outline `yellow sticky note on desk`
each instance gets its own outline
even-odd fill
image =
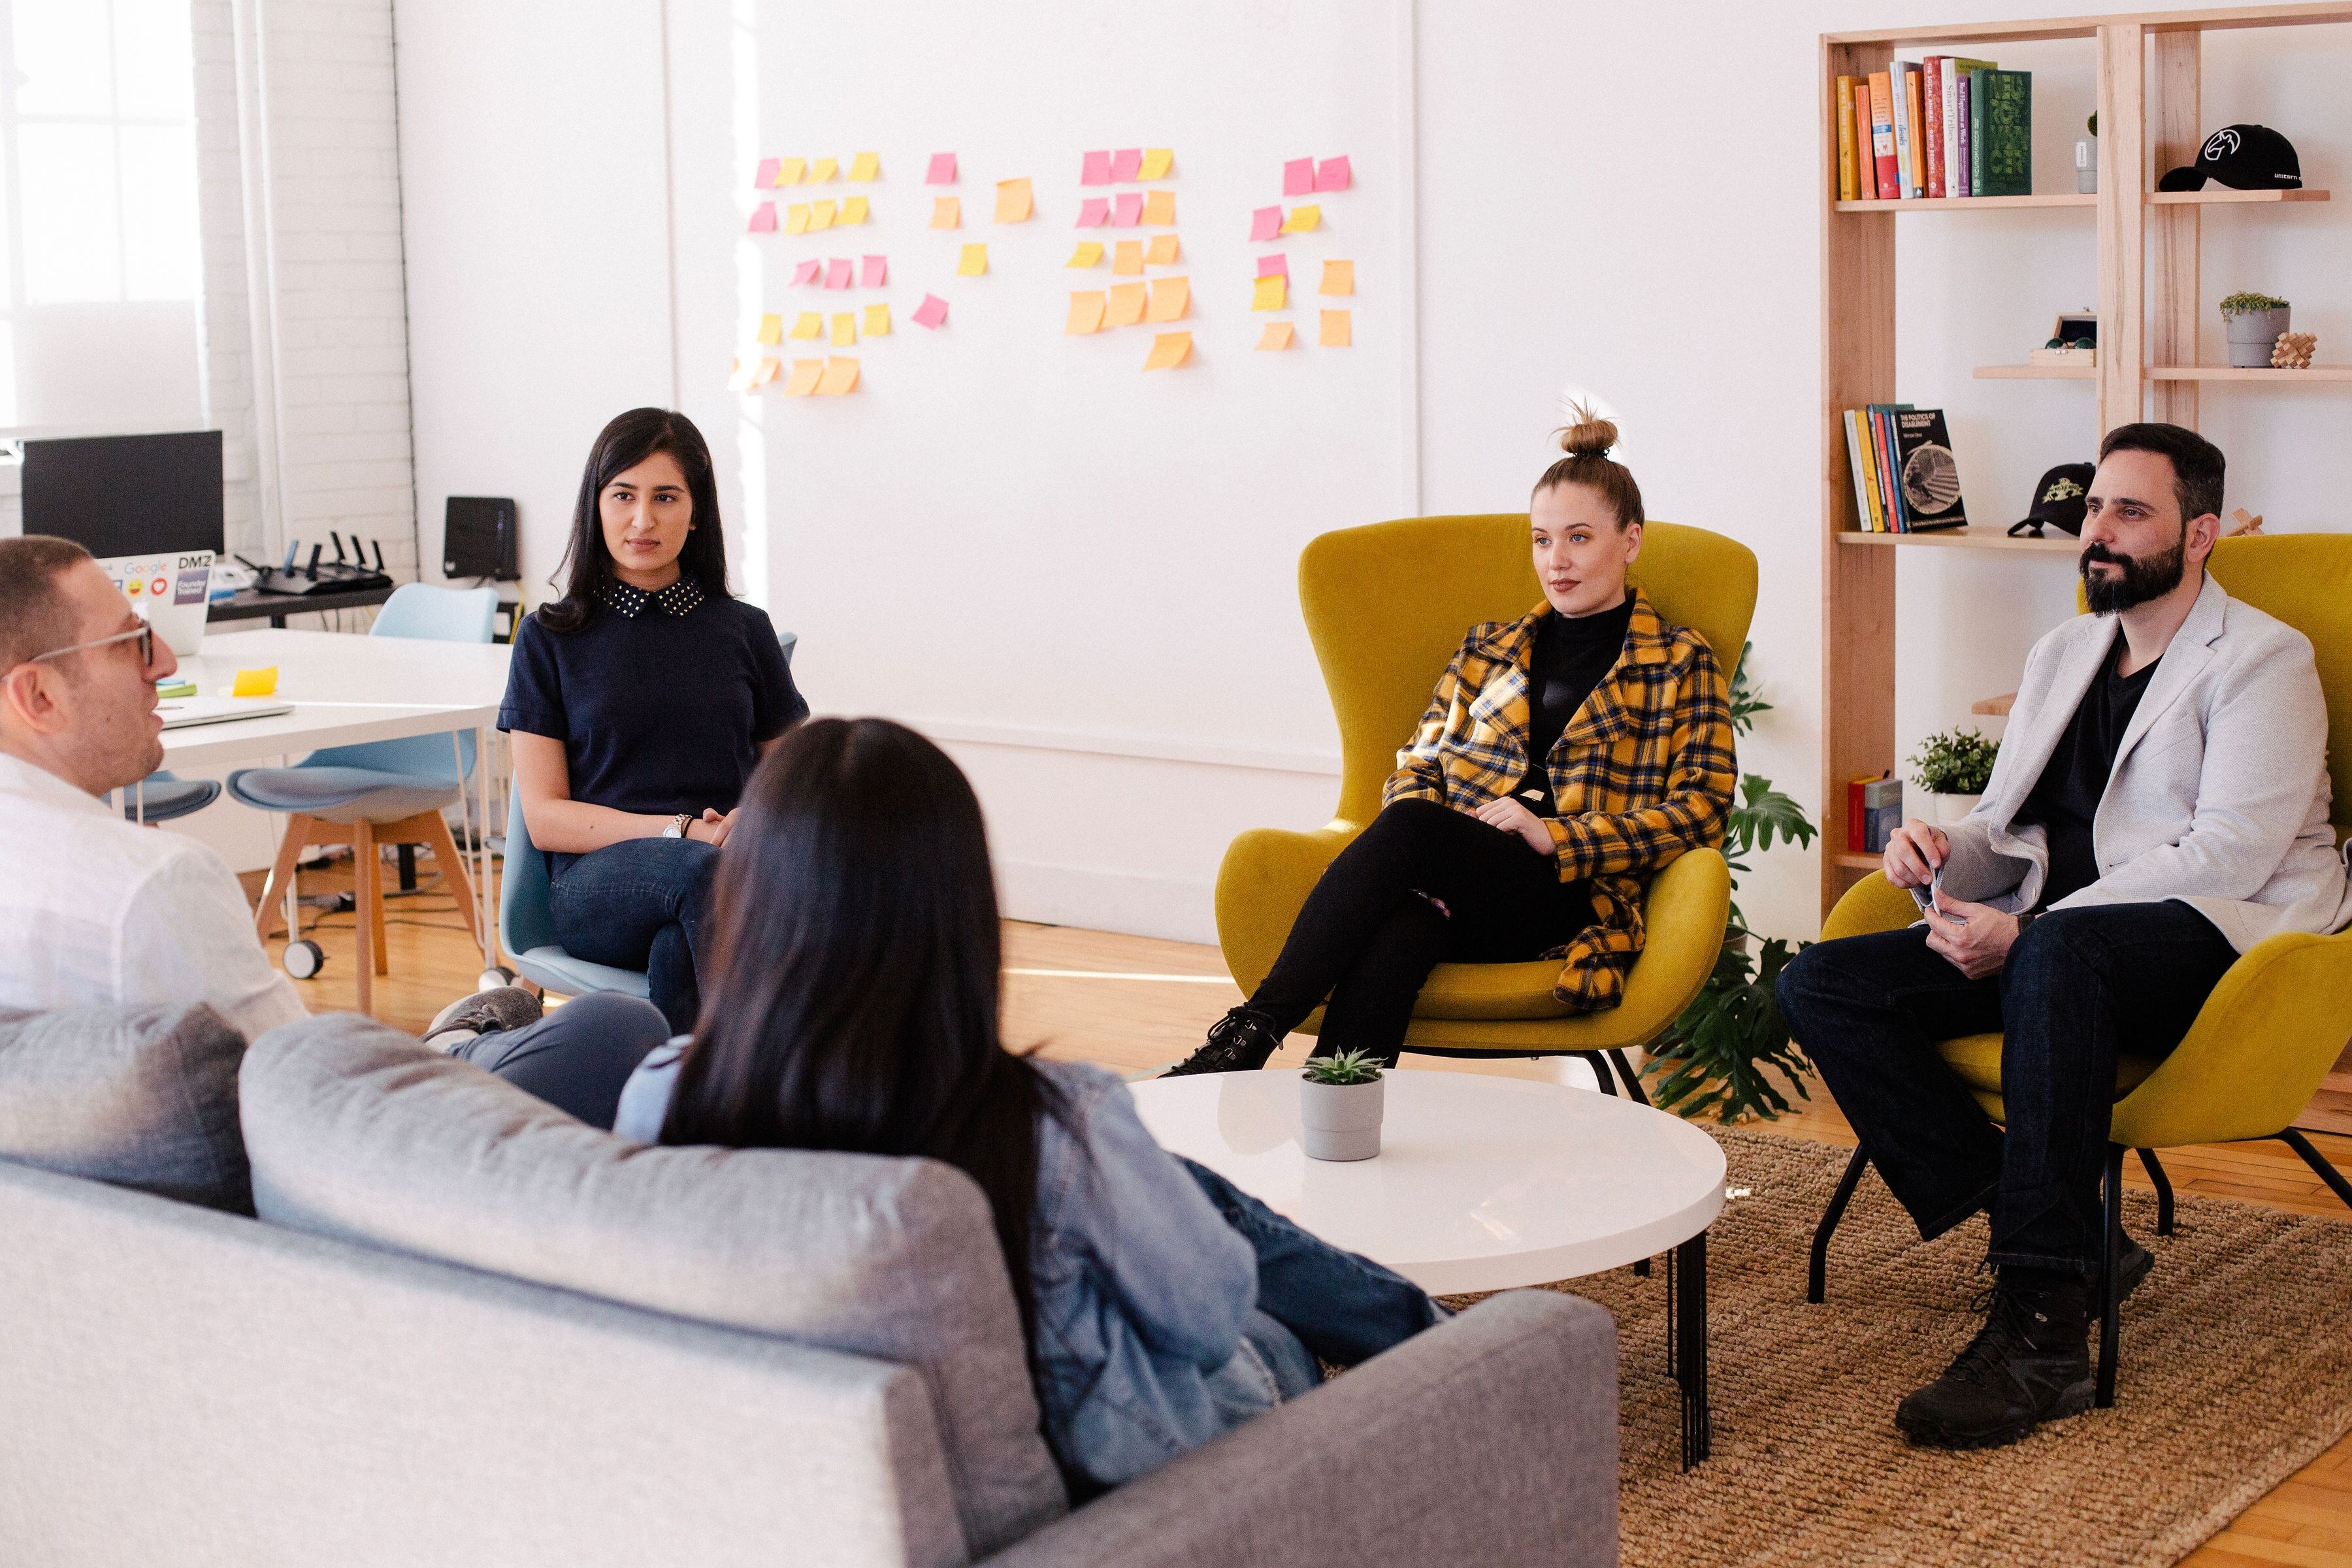
[[[830,342],[835,346],[854,346],[857,340],[856,314],[845,311],[836,313],[832,318]]]
[[[1147,371],[1181,366],[1189,357],[1192,335],[1188,331],[1157,334],[1144,367]]]
[[[1091,268],[1099,264],[1103,257],[1105,247],[1098,241],[1082,241],[1077,244],[1071,258],[1066,266],[1070,268]]]
[[[1345,310],[1325,310],[1320,312],[1318,346],[1332,347],[1351,346],[1351,324],[1350,312]]]
[[[1275,310],[1286,308],[1287,278],[1282,275],[1275,274],[1258,278],[1255,280],[1252,310]]]
[[[230,696],[237,698],[261,698],[274,695],[277,689],[278,671],[276,666],[255,668],[239,669],[235,674]]]
[[[1130,325],[1141,321],[1148,301],[1148,286],[1141,282],[1116,285],[1110,289],[1107,322],[1113,327]]]
[[[787,157],[780,160],[772,184],[776,188],[798,184],[803,181],[806,169],[806,160],[800,157]]]
[[[858,383],[859,363],[856,358],[835,356],[826,360],[815,390],[820,395],[843,395],[855,390]]]
[[[798,235],[808,231],[811,216],[810,205],[803,203],[789,204],[786,210],[785,232],[789,235]]]
[[[781,314],[762,314],[756,336],[756,342],[769,345],[779,344],[782,340],[782,320]]]
[[[1024,177],[998,182],[994,220],[998,223],[1014,223],[1027,220],[1031,216],[1033,208],[1032,181]]]
[[[791,396],[802,396],[811,395],[815,391],[824,367],[824,360],[811,358],[795,360],[783,389],[784,395]]]
[[[1173,191],[1165,189],[1159,189],[1147,193],[1141,218],[1142,225],[1149,226],[1172,226],[1176,221]]]
[[[1168,177],[1172,165],[1172,150],[1168,148],[1148,148],[1145,152],[1136,177],[1144,182]]]
[[[795,340],[814,340],[821,335],[824,326],[822,315],[818,312],[800,312],[789,335]]]
[[[1187,312],[1189,299],[1189,282],[1185,277],[1158,279],[1151,283],[1147,320],[1154,323],[1171,322],[1182,319]]]
[[[1327,259],[1324,263],[1319,293],[1326,296],[1350,296],[1354,293],[1352,259]]]
[[[889,335],[892,330],[889,308],[887,302],[877,302],[866,306],[864,326],[864,334],[869,337]]]
[[[960,227],[960,198],[953,196],[937,196],[935,200],[934,209],[929,226],[935,229],[952,229]]]
[[[855,182],[870,182],[877,180],[879,175],[878,153],[874,152],[863,152],[854,156],[848,176],[849,180]]]
[[[1086,335],[1097,331],[1103,324],[1107,310],[1107,296],[1102,290],[1080,290],[1071,292],[1069,310],[1065,331],[1066,335]]]
[[[868,220],[868,198],[864,195],[855,195],[845,198],[842,203],[837,222],[842,225],[863,225]]]
[[[1292,208],[1278,232],[1286,234],[1314,231],[1319,226],[1319,205],[1306,205]]]
[[[839,167],[837,159],[827,157],[815,160],[808,174],[809,183],[826,183],[835,179]]]
[[[987,249],[985,243],[972,243],[962,246],[958,276],[983,276],[988,270]]]

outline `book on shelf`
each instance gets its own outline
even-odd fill
[[[1972,70],[1996,68],[1994,62],[1963,58],[1945,57],[1941,62],[1941,111],[1943,118],[1943,145],[1947,160],[1945,178],[1946,195],[1958,197],[1969,194],[1973,184],[1968,179],[1960,122],[1959,85]]]
[[[1947,58],[1930,55],[1921,61],[1922,93],[1924,101],[1925,195],[1937,199],[1948,195],[1946,178],[1946,151],[1943,118],[1941,112],[1943,71]]]
[[[1891,768],[1879,774],[1853,779],[1849,784],[1847,822],[1847,851],[1859,854],[1884,853],[1894,828],[1901,824],[1902,782],[1894,778]]]
[[[2030,72],[1987,69],[1971,72],[1972,189],[1976,196],[2032,195],[2032,102]]]
[[[1916,63],[1906,68],[1906,100],[1910,150],[1909,195],[1915,197],[1925,197],[1927,190],[1924,91],[1922,70]]]
[[[1900,502],[1906,531],[1958,528],[1967,523],[1957,462],[1952,452],[1944,412],[1939,409],[1894,411],[1891,416],[1894,443],[1894,491]]]
[[[1857,200],[1856,150],[1853,134],[1853,101],[1854,79],[1850,75],[1839,75],[1835,81],[1835,109],[1837,126],[1838,173],[1838,198],[1843,201]]]
[[[1895,464],[1892,433],[1892,416],[1897,411],[1910,408],[1908,405],[1871,405],[1864,410],[1873,444],[1873,460],[1885,532],[1908,532],[1903,512],[1900,489],[1893,481]]]
[[[1878,187],[1872,127],[1871,103],[1868,79],[1861,76],[1853,80],[1852,118],[1853,141],[1856,152],[1856,192],[1860,199],[1874,199],[1883,194]]]
[[[1858,410],[1845,410],[1840,415],[1848,450],[1850,470],[1856,503],[1855,526],[1860,532],[1880,531],[1874,519],[1872,489],[1874,482],[1865,460]]]
[[[1957,146],[1954,151],[1953,176],[1958,185],[1956,195],[1965,197],[1974,195],[1971,169],[1971,142],[1969,121],[1971,72],[1959,72],[1956,74],[1955,90]]]
[[[1894,198],[1902,195],[1894,131],[1892,79],[1888,71],[1872,72],[1868,79],[1872,136],[1872,151],[1876,193],[1878,198]]]
[[[1916,183],[1918,167],[1914,158],[1916,132],[1916,66],[1894,62],[1890,80],[1895,137],[1897,194],[1906,200],[1921,194]]]

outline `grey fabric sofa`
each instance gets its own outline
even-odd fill
[[[361,1018],[318,1018],[266,1035],[249,1052],[206,1013],[0,1016],[0,1557],[46,1564],[551,1564],[1142,1565],[1594,1564],[1616,1561],[1614,1328],[1598,1308],[1544,1292],[1501,1296],[1213,1445],[1073,1512],[1045,1471],[1011,1299],[980,1194],[960,1173],[929,1163],[760,1151],[650,1150],[579,1126],[491,1079]],[[241,1052],[242,1156],[204,1097]],[[169,1167],[151,1181],[140,1148],[163,1148]],[[211,1194],[190,1138],[213,1149]]]

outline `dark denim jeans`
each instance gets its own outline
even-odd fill
[[[1776,991],[1783,1012],[1885,1183],[1916,1221],[1923,1239],[1932,1239],[1990,1205],[1990,1261],[2095,1278],[2105,1253],[2098,1191],[2107,1145],[2118,1052],[2161,1058],[2177,1046],[2236,954],[2220,931],[2188,904],[2168,901],[2051,910],[2028,927],[1998,974],[1972,981],[1927,946],[1924,927],[1821,942],[1796,957],[1780,974]],[[1997,1128],[1934,1048],[1938,1040],[2000,1030],[2006,1132]]]
[[[590,1125],[608,1131],[613,1125],[622,1088],[644,1058],[673,1034],[662,1014],[647,1001],[616,992],[580,996],[549,1011],[541,1020],[521,1029],[483,1034],[449,1053],[480,1067]]]
[[[557,942],[570,954],[588,962],[646,973],[651,1001],[662,1011],[673,1033],[689,1033],[696,1025],[699,1002],[697,963],[719,851],[713,846],[695,840],[651,837],[620,841],[551,868],[550,910]]]

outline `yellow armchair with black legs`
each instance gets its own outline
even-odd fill
[[[2158,1190],[2159,1237],[2173,1231],[2173,1197],[2156,1151],[2183,1145],[2274,1139],[2287,1142],[2349,1207],[2352,1185],[2294,1124],[2352,1036],[2352,930],[2332,935],[2278,933],[2241,954],[2206,1001],[2180,1045],[2162,1058],[2121,1053],[2104,1184],[2108,1291],[2102,1309],[2096,1404],[2113,1405],[2117,1371],[2118,1305],[2115,1292],[2121,1233],[2121,1175],[2126,1151],[2136,1151]],[[2328,711],[2332,819],[2340,844],[2352,831],[2352,536],[2306,534],[2223,541],[2215,548],[2209,569],[2229,593],[2304,632],[2313,643]],[[1916,922],[1918,913],[1911,896],[1874,872],[1845,893],[1823,924],[1823,940],[1898,929]],[[2004,1117],[2000,1084],[2002,1036],[1991,1033],[1956,1037],[1938,1047],[1943,1059],[1997,1122]],[[1869,1160],[1857,1149],[1816,1230],[1809,1272],[1808,1300],[1824,1300],[1828,1246]]]
[[[1532,562],[1527,513],[1412,518],[1339,531],[1313,539],[1300,556],[1301,606],[1341,731],[1342,786],[1335,819],[1314,832],[1252,829],[1232,842],[1219,868],[1215,902],[1221,950],[1245,995],[1269,971],[1309,892],[1339,850],[1380,812],[1382,790],[1447,664],[1474,624],[1522,617],[1543,595]],[[1615,1009],[1574,1015],[1554,996],[1559,962],[1439,965],[1422,992],[1403,1049],[1449,1056],[1583,1056],[1612,1094],[1612,1062],[1632,1095],[1644,1099],[1623,1051],[1654,1039],[1701,990],[1723,942],[1731,889],[1725,858],[1714,849],[1685,852],[1652,879],[1644,903],[1646,942]],[[1742,649],[1756,601],[1756,557],[1736,541],[1696,528],[1651,521],[1631,577],[1665,621],[1704,635],[1729,678]],[[1300,1027],[1319,1032],[1319,1009]]]

